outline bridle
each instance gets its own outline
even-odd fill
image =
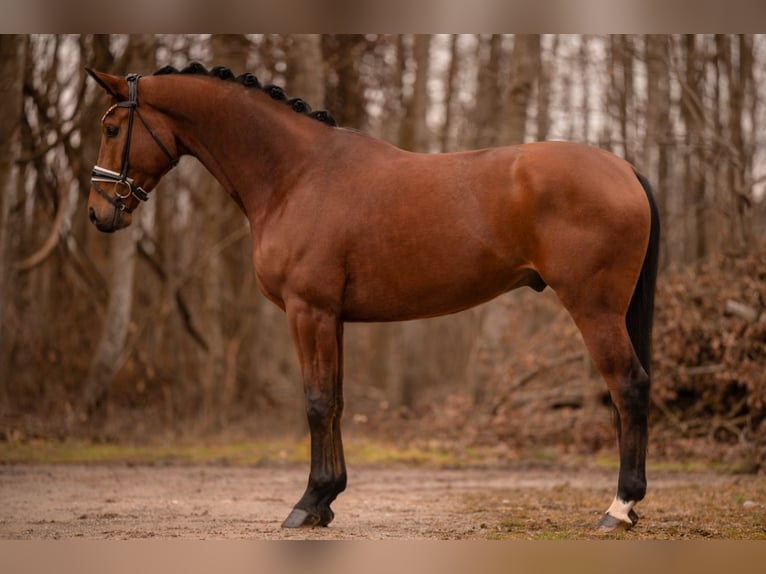
[[[149,193],[139,186],[135,185],[133,178],[128,177],[130,148],[131,144],[134,116],[136,114],[153,139],[168,158],[170,162],[170,170],[179,162],[169,151],[156,134],[149,126],[138,109],[137,87],[140,74],[131,74],[125,77],[128,87],[128,100],[114,104],[104,115],[104,119],[115,109],[119,107],[128,109],[128,120],[126,144],[123,153],[122,165],[120,173],[95,165],[92,170],[91,177],[91,183],[94,189],[111,204],[116,208],[115,215],[120,212],[131,213],[136,207],[128,207],[124,201],[132,195],[140,201],[146,201]],[[115,184],[116,198],[109,195],[99,186],[98,182]],[[120,193],[120,185],[125,187],[124,193]]]

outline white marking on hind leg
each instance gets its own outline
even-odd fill
[[[634,501],[624,501],[616,497],[615,497],[611,505],[607,511],[608,514],[617,519],[632,525],[633,521],[629,516],[629,514],[636,502]]]

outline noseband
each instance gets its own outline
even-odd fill
[[[140,74],[131,74],[125,77],[128,85],[128,100],[116,104],[103,116],[106,117],[113,108],[120,107],[128,109],[128,122],[126,143],[123,155],[121,171],[119,173],[96,165],[92,170],[91,183],[95,190],[120,212],[131,213],[134,208],[128,207],[124,201],[132,195],[141,201],[146,201],[149,193],[135,184],[133,179],[128,177],[130,148],[131,144],[134,115],[136,114],[153,139],[168,158],[170,162],[170,170],[179,162],[168,150],[152,129],[148,125],[138,109],[137,87]],[[109,196],[97,183],[115,183],[116,197]],[[119,193],[122,185],[125,193]]]

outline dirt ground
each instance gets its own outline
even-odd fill
[[[348,490],[332,505],[337,517],[329,527],[310,530],[282,530],[280,524],[305,487],[306,469],[296,466],[233,467],[221,465],[7,465],[0,466],[0,539],[144,539],[151,538],[216,539],[558,539],[604,538],[592,528],[613,497],[616,471],[598,468],[569,469],[499,468],[481,469],[387,468],[350,468]],[[766,480],[763,476],[704,473],[657,472],[650,474],[650,493],[637,509],[642,519],[632,531],[608,536],[632,539],[723,538],[732,539],[766,539]]]

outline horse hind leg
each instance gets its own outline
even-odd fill
[[[648,431],[647,421],[650,381],[635,352],[626,327],[624,314],[616,313],[598,313],[574,316],[595,365],[605,379],[615,411],[615,422],[617,431],[620,462],[617,492],[611,505],[602,517],[598,525],[599,529],[605,531],[621,528],[629,529],[639,520],[633,506],[644,498],[646,491],[645,463]]]

